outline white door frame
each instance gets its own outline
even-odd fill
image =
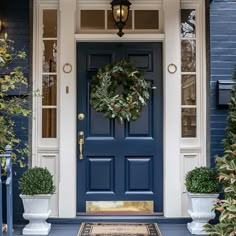
[[[32,161],[33,165],[38,165],[51,166],[57,181],[57,192],[58,200],[56,212],[58,217],[65,218],[72,218],[76,216],[76,157],[77,159],[76,150],[76,121],[77,117],[76,110],[76,42],[163,42],[163,47],[163,143],[164,177],[163,175],[164,187],[164,216],[169,217],[179,217],[183,216],[183,181],[184,157],[183,153],[187,152],[186,159],[191,167],[201,164],[204,165],[206,161],[205,152],[205,144],[206,104],[206,97],[204,83],[205,74],[204,70],[205,54],[204,33],[200,40],[199,53],[201,60],[201,67],[199,71],[201,79],[200,91],[203,91],[201,95],[201,132],[199,137],[201,142],[192,143],[187,147],[181,138],[181,60],[180,25],[180,9],[182,3],[186,7],[193,7],[197,6],[203,8],[201,0],[163,0],[162,4],[163,10],[164,33],[152,34],[125,34],[121,39],[115,34],[76,34],[76,17],[78,6],[78,0],[41,0],[35,1],[34,16],[34,63],[33,67],[34,77],[33,85],[35,90],[40,79],[38,71],[38,56],[41,55],[38,41],[38,37],[42,29],[39,20],[39,13],[38,8],[40,4],[50,9],[50,5],[59,9],[58,26],[59,26],[58,35],[58,74],[59,79],[58,86],[58,146],[53,148],[45,146],[39,147],[37,140],[40,127],[37,123],[37,116],[41,108],[35,97],[34,99],[33,110],[33,152]],[[178,70],[173,74],[169,73],[167,68],[169,64],[175,64]],[[72,71],[69,73],[64,73],[63,66],[68,63],[72,66]],[[199,29],[204,29],[204,11],[201,10],[201,27],[199,24]],[[195,157],[194,161],[190,161],[189,155]],[[159,0],[149,0],[149,2],[162,2]],[[46,158],[42,163],[42,152]],[[84,5],[88,1],[81,0]],[[49,157],[55,158],[53,163]]]
[[[152,41],[163,41],[163,59],[164,113],[164,175],[164,212],[165,216],[180,216],[181,212],[181,199],[180,168],[175,167],[179,166],[180,148],[180,104],[180,90],[181,86],[180,71],[180,34],[179,30],[180,0],[165,0],[164,5],[164,9],[165,35],[156,35],[156,40],[154,40],[155,35],[152,35]],[[78,34],[74,35],[75,23],[75,10],[76,0],[60,0],[60,25],[61,29],[60,36],[61,43],[60,48],[61,77],[60,92],[60,162],[59,209],[59,216],[64,217],[76,217],[76,68],[76,49],[75,51],[76,41],[86,41],[95,39],[94,35],[82,35]],[[96,41],[133,41],[150,41],[149,35],[125,35],[121,39],[114,35],[96,35]],[[166,66],[174,62],[178,69],[175,74],[166,73]],[[62,69],[63,65],[69,62],[72,66],[72,73],[66,75]],[[70,93],[66,94],[66,87],[69,88]],[[69,206],[64,202],[70,202]],[[173,198],[176,200],[173,205]],[[172,177],[175,172],[175,178]],[[64,147],[71,147],[69,149]]]

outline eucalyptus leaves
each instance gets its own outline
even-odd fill
[[[146,105],[148,100],[150,96],[149,91],[150,87],[150,83],[146,81],[143,77],[143,73],[138,70],[134,67],[126,60],[122,60],[116,63],[107,65],[103,68],[100,68],[95,76],[93,77],[91,85],[90,104],[96,111],[104,113],[105,117],[110,118],[118,119],[122,124],[126,119],[126,121],[137,120],[139,117],[142,110],[142,107]]]

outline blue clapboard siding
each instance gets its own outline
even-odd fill
[[[23,68],[25,76],[29,79],[29,83],[31,79],[30,76],[31,72],[30,65],[31,58],[30,47],[30,11],[30,0],[0,0],[0,18],[4,25],[3,32],[1,32],[1,37],[7,31],[8,38],[14,41],[14,47],[19,50],[23,49],[27,54],[27,59],[20,63],[16,61],[15,65],[19,65]],[[22,173],[24,169],[18,167],[14,167],[14,171],[17,174],[13,176],[13,190],[14,218],[14,222],[22,222],[22,216],[23,208],[21,200],[19,197],[18,184],[19,178]],[[18,117],[15,121],[16,121],[16,130],[18,137],[22,140],[28,142],[30,133],[29,130],[29,119],[27,118]],[[28,92],[26,89],[24,92]],[[17,91],[14,93],[17,94]]]
[[[227,111],[227,107],[217,107],[216,102],[216,80],[230,80],[232,77],[234,65],[236,64],[236,1],[220,0],[213,0],[210,6],[210,35],[211,57],[211,76],[210,93],[211,99],[210,108],[210,116],[211,152],[211,162],[214,166],[215,159],[214,156],[222,154],[223,150],[222,140],[224,137],[224,130],[226,125]]]

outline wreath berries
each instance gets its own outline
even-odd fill
[[[122,124],[126,120],[128,121],[133,120],[137,120],[140,115],[142,108],[147,102],[150,96],[149,93],[150,83],[143,78],[143,74],[134,67],[126,60],[122,60],[114,64],[107,65],[103,68],[98,69],[97,74],[93,77],[91,85],[90,104],[96,111],[104,113],[105,117],[110,118],[117,118]]]

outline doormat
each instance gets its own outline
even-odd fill
[[[82,223],[79,232],[77,236],[150,236],[162,236],[158,226],[156,223]]]

